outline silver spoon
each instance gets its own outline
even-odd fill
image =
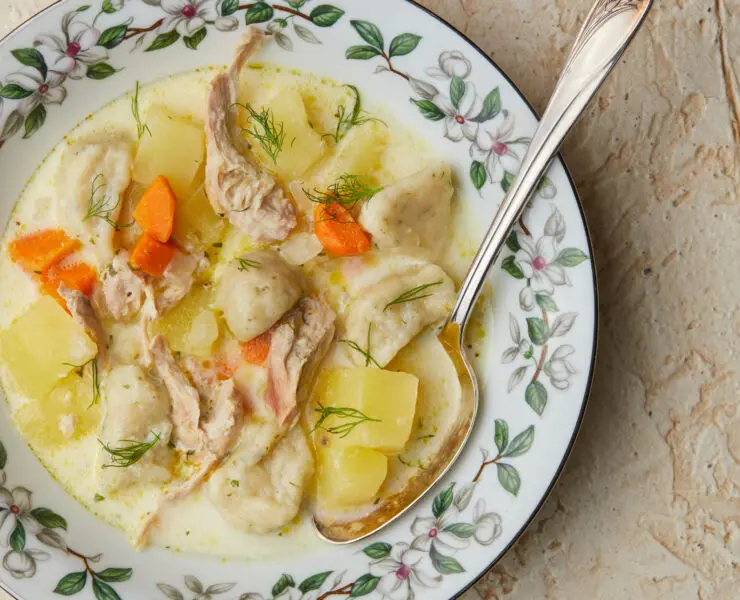
[[[479,405],[479,391],[476,377],[463,348],[465,328],[489,270],[498,257],[511,230],[518,220],[534,190],[554,158],[562,142],[633,38],[648,13],[653,0],[597,0],[586,18],[565,63],[563,70],[521,165],[520,170],[498,210],[461,287],[456,303],[439,339],[456,367],[462,392],[459,415],[450,432],[428,467],[410,481],[403,491],[378,504],[370,515],[349,521],[325,523],[313,520],[318,534],[327,541],[342,544],[357,541],[377,532],[409,510],[448,470],[462,451],[472,431]]]

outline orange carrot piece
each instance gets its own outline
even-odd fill
[[[152,276],[161,277],[169,264],[178,251],[174,245],[167,243],[162,243],[147,233],[144,233],[137,242],[130,256],[130,262],[135,268],[139,269]]]
[[[34,232],[19,237],[9,243],[9,252],[11,259],[27,271],[38,274],[43,272],[80,248],[81,244],[79,240],[69,237],[66,232],[61,229],[48,229]]]
[[[61,283],[71,289],[78,290],[88,297],[92,294],[94,286],[97,280],[97,273],[94,267],[84,262],[80,262],[65,266],[54,266],[50,268],[46,275],[46,280],[56,289]]]
[[[371,237],[355,221],[350,212],[339,203],[334,202],[330,204],[320,204],[316,207],[314,217],[314,232],[327,252],[337,256],[352,256],[362,254],[370,250],[371,246]]]
[[[166,177],[159,175],[145,191],[134,210],[133,217],[142,229],[161,243],[167,243],[173,231],[175,214],[176,197]]]
[[[261,365],[265,363],[269,354],[271,343],[272,330],[269,330],[264,333],[246,342],[241,343],[241,355],[243,359],[250,363],[257,365]]]
[[[227,361],[218,359],[214,361],[214,366],[216,377],[220,381],[225,381],[233,377],[237,369],[234,365]]]
[[[66,303],[59,293],[58,291],[59,283],[50,281],[45,275],[34,275],[42,294],[50,296],[56,300],[59,305],[69,313]]]
[[[36,274],[34,275],[40,287],[42,293],[52,297],[69,313],[66,303],[57,290],[62,283],[70,289],[78,290],[88,297],[92,295],[94,286],[97,280],[97,273],[93,267],[86,263],[77,263],[63,267],[53,266],[45,273],[41,275]]]

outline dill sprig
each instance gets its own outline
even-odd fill
[[[324,191],[314,188],[313,192],[303,189],[308,199],[315,203],[326,204],[338,203],[351,210],[361,201],[370,199],[384,188],[381,187],[377,188],[372,186],[365,178],[357,175],[347,174],[343,174],[332,184]]]
[[[97,358],[93,358],[80,365],[65,362],[63,365],[73,367],[77,375],[80,377],[84,377],[84,370],[89,364],[91,369],[92,385],[93,386],[92,393],[92,400],[88,408],[89,408],[96,404],[100,401],[100,387],[98,367],[98,363]]]
[[[315,215],[314,222],[323,222],[332,221],[341,224],[356,224],[356,222],[349,211],[337,203],[329,203],[325,204],[321,203],[322,209],[319,215]],[[340,216],[341,216],[344,220],[340,220]]]
[[[405,459],[400,455],[397,455],[397,459],[404,465],[411,468],[423,469],[424,467],[423,463],[419,460],[416,460],[416,464]]]
[[[276,163],[277,159],[283,148],[285,137],[284,125],[281,121],[276,122],[272,110],[266,107],[259,112],[254,109],[250,104],[242,104],[238,103],[236,104],[249,112],[249,119],[253,124],[252,129],[244,128],[245,131],[258,141],[267,155]]]
[[[322,428],[329,433],[335,434],[343,438],[350,434],[357,426],[365,422],[381,422],[381,420],[370,417],[357,409],[346,407],[326,407],[319,403],[317,408],[313,410],[321,415],[314,427],[313,431]],[[328,427],[324,426],[325,421],[330,417],[334,417],[346,420],[346,422]]]
[[[142,442],[134,439],[120,440],[118,448],[114,448],[98,439],[102,447],[111,456],[111,463],[104,464],[103,468],[115,467],[116,468],[123,468],[131,466],[137,462],[153,447],[161,440],[161,434],[149,431],[154,436],[152,440],[148,442]]]
[[[327,133],[322,137],[332,137],[337,143],[354,127],[369,122],[377,122],[386,125],[383,121],[377,118],[369,116],[362,108],[360,93],[356,86],[345,84],[354,97],[354,101],[351,111],[343,104],[340,103],[334,116],[337,118],[336,130],[332,133]]]
[[[253,269],[261,269],[261,263],[259,262],[244,258],[238,258],[234,260],[236,260],[237,264],[237,269],[240,271],[247,271]]]
[[[135,91],[131,100],[131,111],[137,126],[137,133],[138,139],[142,138],[145,132],[152,136],[152,132],[147,123],[144,123],[140,115],[139,102],[140,83],[137,79],[135,86]]]
[[[390,302],[384,307],[384,311],[388,310],[392,306],[429,297],[433,294],[421,294],[426,290],[432,287],[443,284],[442,280],[435,282],[421,285],[406,291]]]
[[[345,344],[365,357],[365,366],[370,366],[371,363],[377,367],[382,368],[380,364],[375,360],[371,354],[371,346],[370,342],[372,322],[368,325],[367,342],[367,346],[365,350],[355,342],[351,340],[342,339],[337,342]]]
[[[82,221],[86,221],[92,218],[99,218],[107,223],[117,231],[122,228],[129,227],[134,223],[124,224],[119,224],[112,219],[111,215],[120,204],[120,196],[113,204],[113,199],[104,193],[102,197],[96,198],[99,194],[100,190],[105,187],[105,182],[98,183],[98,181],[105,178],[102,173],[98,173],[94,178],[91,185],[91,191],[88,203],[87,212]]]

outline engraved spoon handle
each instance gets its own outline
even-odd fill
[[[499,208],[461,287],[450,321],[459,325],[461,334],[483,286],[487,272],[498,257],[512,228],[523,211],[530,197],[555,156],[562,142],[635,35],[648,13],[653,0],[597,0],[588,15],[574,43],[547,107],[522,162],[520,170]]]

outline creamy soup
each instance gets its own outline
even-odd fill
[[[364,107],[359,90],[336,82],[254,61],[262,36],[252,34],[230,67],[199,70],[138,88],[86,118],[51,152],[23,191],[7,229],[0,259],[0,352],[3,384],[12,418],[41,462],[82,505],[127,534],[134,545],[246,558],[284,557],[318,542],[311,528],[311,514],[328,521],[357,519],[394,494],[433,459],[455,414],[460,392],[455,371],[435,334],[451,308],[472,249],[450,166],[439,160],[421,138],[379,107]],[[472,327],[470,347],[478,354],[486,317],[481,311]]]

